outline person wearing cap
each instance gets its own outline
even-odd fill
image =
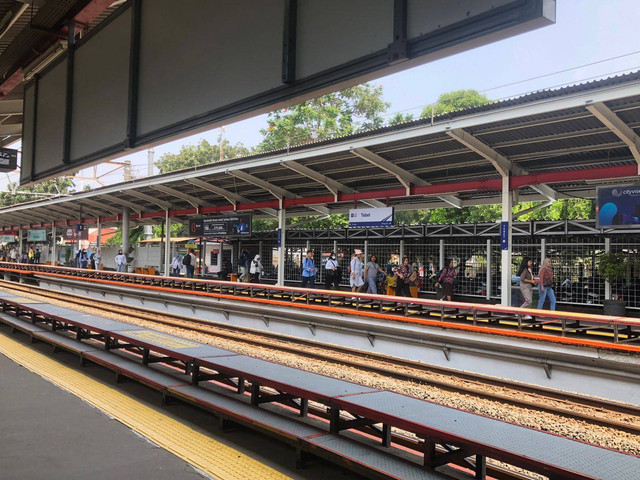
[[[355,249],[355,255],[352,259],[350,265],[350,284],[353,293],[361,291],[364,284],[364,280],[363,276],[364,272],[363,252],[359,249]]]
[[[256,255],[252,261],[250,268],[251,282],[256,283],[260,283],[260,277],[263,270],[263,267],[261,263],[261,255]]]

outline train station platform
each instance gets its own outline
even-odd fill
[[[487,479],[487,457],[555,478],[582,480],[634,478],[640,466],[640,458],[577,441],[392,392],[373,389],[362,385],[250,357],[153,330],[82,313],[38,300],[22,298],[3,291],[0,295],[0,321],[14,332],[23,332],[30,338],[79,355],[82,364],[101,364],[116,373],[116,377],[134,379],[162,393],[162,400],[179,400],[214,414],[223,426],[228,422],[245,425],[295,446],[300,466],[311,456],[337,461],[359,473],[369,472],[371,478],[432,480],[450,478],[449,471],[461,473],[459,461],[469,475],[477,480]],[[105,389],[59,365],[47,365],[54,360],[39,357],[34,362],[26,357],[24,364],[34,369],[36,364],[48,373],[41,374],[176,454],[190,455],[189,462],[222,478],[288,478],[246,455],[237,455],[219,442],[198,434],[186,435],[178,421],[158,417],[158,412],[130,401],[114,388]],[[415,460],[400,457],[394,428],[413,433],[424,440],[412,449],[419,454]],[[15,358],[14,350],[23,350],[14,340],[3,334],[0,338],[0,352]],[[238,469],[239,464],[245,477],[226,476],[229,469]],[[318,404],[326,407],[327,417],[317,416]],[[359,433],[362,428],[370,428],[365,436]],[[447,446],[443,453],[437,445]]]
[[[0,415],[3,433],[0,443],[0,477],[4,480],[17,480],[41,478],[67,480],[141,478],[160,480],[203,479],[227,480],[248,478],[314,480],[337,475],[346,480],[363,480],[360,476],[345,471],[327,463],[314,464],[312,469],[297,470],[289,449],[250,431],[234,429],[221,432],[206,413],[181,403],[161,408],[154,392],[135,382],[115,384],[110,371],[94,366],[88,374],[81,370],[76,356],[60,351],[52,358],[50,345],[43,343],[27,344],[24,337],[15,337],[3,328],[0,332]]]

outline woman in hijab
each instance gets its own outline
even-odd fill
[[[256,255],[251,262],[250,268],[251,282],[254,283],[260,283],[260,276],[263,270],[263,267],[261,263],[261,259],[260,255]]]

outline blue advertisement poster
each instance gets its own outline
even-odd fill
[[[598,228],[602,228],[618,226],[631,227],[635,228],[640,227],[640,186],[632,185],[622,185],[624,186],[606,187],[598,187],[596,199],[596,224]]]

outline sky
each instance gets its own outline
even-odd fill
[[[375,80],[370,83],[383,86],[384,100],[392,104],[385,116],[391,116],[397,112],[410,112],[418,116],[423,107],[434,102],[440,94],[459,89],[475,89],[495,100],[517,96],[533,91],[586,81],[640,69],[640,36],[638,32],[640,16],[640,0],[557,0],[557,15],[555,24]],[[257,145],[262,138],[259,130],[266,126],[266,114],[225,126],[224,137],[232,143],[240,142],[249,147]],[[155,147],[154,151],[156,159],[165,153],[177,153],[182,145],[199,143],[203,139],[216,144],[220,129],[216,129]],[[143,151],[117,160],[131,159],[133,176],[147,176],[148,153]],[[122,169],[102,177],[107,184],[122,181]],[[111,170],[113,166],[98,166],[99,174]],[[94,169],[84,169],[79,175],[91,176]],[[12,182],[17,179],[17,173],[11,173]],[[6,179],[0,179],[0,187],[6,185]],[[98,183],[91,183],[93,188],[98,188]],[[83,186],[76,182],[78,190]]]

